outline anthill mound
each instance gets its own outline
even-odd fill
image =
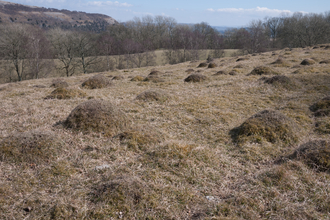
[[[282,86],[288,89],[291,89],[296,87],[296,85],[294,81],[288,77],[286,76],[281,75],[277,75],[269,78],[265,78],[264,81],[265,83],[274,85],[275,86]]]
[[[64,99],[79,98],[83,98],[87,96],[86,93],[78,89],[68,88],[56,88],[55,90],[51,92],[51,94],[44,98],[47,99]]]
[[[301,65],[311,65],[315,64],[315,61],[312,59],[304,59],[301,63]]]
[[[228,73],[228,74],[233,76],[239,74],[235,71],[233,70]]]
[[[214,63],[209,63],[208,66],[208,68],[216,68],[218,66]]]
[[[208,64],[203,62],[204,63],[200,63],[197,68],[206,67],[208,66]]]
[[[158,101],[162,102],[166,101],[169,97],[164,91],[160,90],[148,90],[143,92],[136,97],[136,100],[149,101]]]
[[[311,167],[318,170],[319,171],[330,171],[330,145],[329,141],[323,140],[315,140],[306,143],[302,145],[291,155],[291,159],[296,159],[300,160],[304,162]]]
[[[127,117],[119,108],[108,101],[98,100],[90,100],[80,104],[74,109],[72,111],[64,123],[64,127],[76,130],[87,132],[100,132],[108,136],[112,136],[128,128],[130,123],[129,119]]]
[[[313,114],[317,117],[323,116],[327,116],[330,115],[330,96],[328,96],[313,104],[310,108],[311,111],[315,113]]]
[[[324,60],[318,63],[322,64],[330,64],[330,60]]]
[[[277,73],[270,68],[265,66],[259,66],[257,67],[253,70],[247,75],[272,75],[272,74],[276,75],[279,73]]]
[[[273,65],[279,67],[289,67],[290,66],[284,59],[280,58],[277,59],[277,60],[271,63]]]
[[[51,87],[58,88],[65,88],[69,86],[68,83],[61,79],[56,79],[52,81]]]
[[[140,76],[136,76],[134,77],[129,81],[143,81],[145,78],[146,77]]]
[[[214,76],[223,75],[227,75],[227,72],[222,70],[221,70],[216,73],[212,75]]]
[[[118,75],[120,76],[115,76],[111,79],[114,80],[123,80],[124,78],[124,76]]]
[[[98,89],[105,88],[111,86],[111,82],[108,77],[102,76],[104,75],[99,74],[91,77],[84,82],[83,81],[82,87],[89,89]]]
[[[240,64],[237,65],[232,68],[244,68],[244,65]]]
[[[159,76],[163,74],[159,71],[155,70],[152,71],[151,72],[150,71],[149,76],[155,75],[153,76]]]
[[[50,132],[41,131],[37,130],[33,130],[22,133],[16,133],[10,136],[3,139],[0,143],[0,161],[7,161],[19,164],[22,163],[40,165],[38,164],[48,162],[53,159],[58,155],[60,148],[61,143],[56,137],[55,135]]]
[[[156,75],[150,75],[146,77],[146,79],[145,77],[143,81],[148,82],[158,83],[161,82],[165,82],[165,80]]]
[[[272,143],[282,141],[288,143],[297,141],[297,137],[295,133],[297,126],[292,120],[281,113],[277,111],[271,110],[264,110],[254,115],[248,119],[240,126],[230,131],[235,142],[242,143],[250,142],[251,143],[259,143],[262,139]]]
[[[240,58],[235,61],[237,62],[242,61],[249,60],[249,58]]]
[[[195,73],[196,74],[192,74],[187,77],[184,81],[187,82],[201,82],[206,80],[207,78],[207,77],[201,74]]]
[[[37,88],[46,88],[46,86],[44,85],[35,85],[32,87]],[[1,87],[0,90],[1,92]]]

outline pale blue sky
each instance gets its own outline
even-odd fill
[[[206,22],[214,26],[229,26],[233,27],[247,25],[251,20],[258,19],[262,19],[267,16],[278,16],[282,13],[304,12],[309,13],[322,13],[330,10],[330,0],[274,0],[270,1],[254,0],[236,0],[232,1],[224,0],[205,0],[201,1],[183,0],[152,1],[153,0],[120,0],[116,1],[100,0],[79,0],[75,1],[65,0],[8,0],[11,2],[42,7],[64,9],[88,12],[93,13],[100,13],[108,15],[119,21],[127,21],[137,17],[141,17],[147,15],[162,15],[172,17],[176,19],[178,23],[195,23]]]

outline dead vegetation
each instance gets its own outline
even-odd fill
[[[207,67],[208,65],[208,63],[203,63],[205,62],[201,63],[196,67],[198,68]]]
[[[114,86],[101,89],[79,89],[79,85],[92,75],[73,76],[64,79],[70,86],[65,90],[76,89],[85,93],[89,102],[77,96],[62,100],[57,99],[43,100],[55,89],[49,88],[53,79],[42,79],[2,85],[0,95],[0,219],[300,219],[329,219],[330,208],[329,167],[329,142],[330,126],[328,98],[330,90],[330,68],[325,64],[316,63],[310,66],[304,66],[299,63],[308,57],[320,61],[329,59],[330,50],[295,48],[273,52],[267,52],[250,56],[248,61],[235,62],[239,58],[227,57],[212,60],[221,66],[214,69],[198,68],[200,75],[210,79],[196,83],[184,83],[185,79],[201,61],[153,67],[144,67],[131,70],[114,70],[103,74],[109,81],[114,76],[123,76],[124,80],[112,81]],[[271,69],[265,73],[259,70],[257,74],[247,74],[260,65]],[[279,57],[291,66],[272,63]],[[151,74],[146,81],[140,81],[153,71],[160,71],[159,76]],[[38,88],[33,85],[47,85],[47,88]],[[300,74],[291,74],[298,69]],[[153,78],[159,83],[151,83]]]
[[[301,65],[312,65],[316,63],[313,59],[304,59],[301,63]]]
[[[63,80],[61,79],[56,79],[52,81],[51,87],[58,88],[65,88],[69,86],[69,84]]]
[[[277,75],[278,73],[273,70],[269,67],[265,66],[259,66],[255,68],[248,74],[251,75]]]

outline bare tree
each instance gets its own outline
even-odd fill
[[[52,29],[48,34],[53,49],[54,55],[54,57],[60,61],[61,65],[62,66],[57,69],[61,70],[65,69],[65,73],[67,77],[72,76],[75,72],[75,68],[77,67],[77,63],[75,61],[75,38],[74,33],[70,31],[66,31],[59,29]]]
[[[29,56],[29,41],[28,30],[27,26],[19,24],[12,24],[8,25],[1,26],[0,33],[0,47],[1,53],[3,58],[9,61],[13,64],[15,71],[17,75],[18,81],[22,81],[24,76],[24,71],[26,60]]]

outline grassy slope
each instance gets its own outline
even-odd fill
[[[83,89],[89,98],[109,100],[119,106],[133,121],[134,127],[145,126],[152,137],[155,130],[161,134],[160,142],[147,141],[152,138],[121,141],[117,138],[107,138],[98,133],[88,134],[73,132],[54,125],[59,121],[63,121],[78,104],[84,102],[88,98],[77,98],[66,100],[43,100],[52,90],[50,78],[0,85],[0,141],[15,132],[22,132],[37,129],[53,133],[61,142],[61,151],[57,158],[49,161],[26,165],[0,160],[0,219],[142,219],[326,219],[330,219],[330,173],[316,172],[299,161],[289,159],[283,163],[274,162],[281,156],[289,155],[301,144],[313,139],[323,138],[328,139],[328,134],[317,133],[314,126],[317,119],[313,118],[309,108],[314,102],[328,95],[330,91],[330,64],[318,64],[308,67],[298,66],[303,59],[313,57],[320,61],[329,58],[329,50],[308,48],[277,51],[274,57],[271,52],[249,57],[249,60],[238,62],[244,66],[238,69],[238,75],[211,76],[219,70],[231,71],[237,64],[236,58],[226,58],[215,60],[218,65],[215,69],[196,68],[198,63],[186,63],[111,72],[111,75],[122,75],[126,79],[115,81],[111,88],[91,90]],[[298,142],[292,145],[272,144],[264,141],[238,146],[231,140],[230,130],[240,125],[252,115],[265,109],[276,109],[293,120],[299,125]],[[290,88],[265,84],[258,80],[261,76],[246,76],[258,65],[268,65],[278,72],[296,80],[297,86]],[[146,102],[134,100],[137,95],[148,89],[161,89],[172,97],[164,102],[150,101]],[[164,73],[162,77],[165,81],[160,83],[144,82],[131,82],[129,77],[139,75],[147,76],[154,68]],[[188,74],[184,71],[192,68],[209,77],[207,81],[200,83],[183,83]],[[72,88],[78,88],[90,75],[65,78]],[[278,56],[282,54],[291,67],[275,67],[271,64]],[[94,168],[107,164],[107,169],[98,170]],[[35,88],[34,85],[45,85],[47,88]],[[291,74],[298,69],[302,69],[300,74]]]

